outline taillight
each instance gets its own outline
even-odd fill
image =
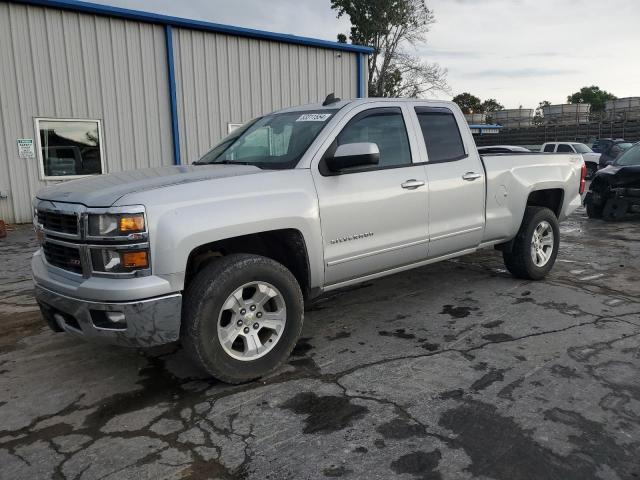
[[[585,163],[583,162],[581,170],[579,192],[582,196],[586,188],[586,184],[587,168]]]

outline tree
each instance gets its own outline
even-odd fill
[[[572,94],[567,97],[568,103],[576,104],[577,103],[587,103],[591,105],[591,112],[600,112],[604,111],[605,103],[608,100],[616,99],[617,97],[609,92],[600,89],[598,86],[593,85],[588,87],[582,87],[579,91]]]
[[[504,110],[504,106],[499,103],[496,99],[487,99],[482,102],[481,107],[481,111],[484,113],[489,113]]]
[[[453,97],[452,101],[456,103],[461,109],[465,114],[478,113],[482,113],[482,104],[481,99],[467,92],[464,92]]]
[[[447,77],[447,70],[442,68],[436,63],[429,63],[409,53],[406,49],[424,41],[430,26],[435,20],[433,13],[426,5],[424,0],[331,0],[331,8],[336,10],[338,18],[346,14],[350,18],[351,26],[349,40],[353,43],[371,46],[375,49],[368,59],[368,88],[370,96],[395,96],[416,97],[431,91],[439,91],[448,92]],[[338,41],[344,39],[344,34],[338,34]]]
[[[532,122],[535,125],[542,125],[543,123],[543,107],[551,105],[551,102],[547,100],[542,100],[544,101],[539,102],[539,106],[536,108],[534,116]]]

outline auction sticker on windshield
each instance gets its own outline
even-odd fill
[[[323,122],[330,118],[332,114],[304,114],[299,117],[298,117],[296,121],[298,122],[303,121],[318,121]]]

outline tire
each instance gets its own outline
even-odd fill
[[[250,381],[267,375],[287,360],[301,333],[304,309],[301,289],[292,273],[278,262],[262,256],[243,254],[233,254],[221,258],[203,268],[186,290],[184,298],[181,338],[183,346],[192,359],[216,379],[234,384]],[[270,321],[281,326],[281,331],[271,330],[265,326]],[[262,320],[266,323],[257,327]]]
[[[542,207],[527,207],[519,230],[513,241],[512,249],[503,251],[503,257],[505,265],[509,272],[516,277],[533,280],[540,280],[545,277],[554,265],[557,255],[559,244],[559,230],[557,218],[550,209]],[[552,239],[547,235],[540,238],[548,240],[538,242],[538,246],[542,245],[543,252],[547,253],[546,262],[541,265],[536,263],[542,258],[537,255],[535,263],[532,255],[533,251],[534,233],[544,225],[544,231],[549,231],[553,233]]]
[[[595,176],[598,170],[598,165],[594,163],[588,162],[590,163],[586,163],[587,171],[585,179],[588,180],[592,180]]]

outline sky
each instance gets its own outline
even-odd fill
[[[429,62],[436,62],[448,70],[448,83],[452,93],[431,96],[444,99],[463,92],[469,92],[483,99],[494,98],[507,108],[535,108],[542,99],[565,104],[567,96],[584,86],[597,85],[619,97],[640,96],[640,55],[637,48],[640,43],[640,0],[471,0],[427,0],[427,6],[434,12],[436,20],[423,43],[407,49]],[[337,19],[327,0],[102,0],[99,3],[195,19],[330,40],[335,40],[338,33],[349,33],[349,18]]]

